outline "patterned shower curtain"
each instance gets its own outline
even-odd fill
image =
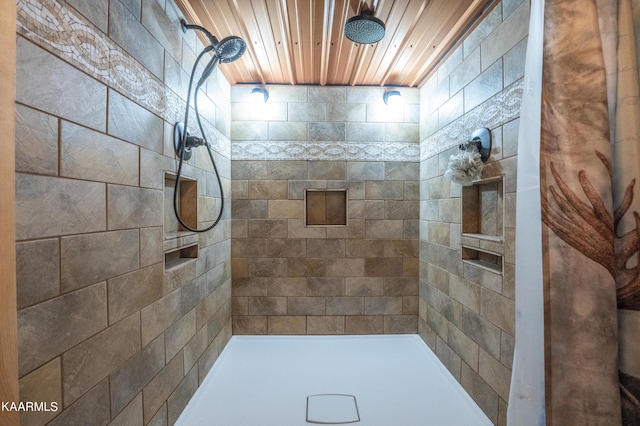
[[[544,392],[546,423],[552,425],[640,425],[640,197],[635,184],[640,177],[640,78],[638,72],[640,17],[640,0],[543,0],[544,18],[539,117],[521,115],[521,121],[533,120],[540,125],[539,187],[542,225],[540,242],[542,253],[541,284],[544,295]],[[511,396],[509,418],[513,424],[540,424],[539,418],[530,417],[525,423],[518,422],[523,398],[518,360],[523,358],[517,335]],[[517,320],[527,321],[527,309],[516,300]],[[517,241],[518,251],[523,241]],[[521,197],[519,183],[518,204]],[[527,224],[518,222],[518,228]]]

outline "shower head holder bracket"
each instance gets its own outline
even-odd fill
[[[191,147],[188,142],[190,135],[186,130],[183,122],[176,122],[174,126],[174,147],[176,155],[186,161],[190,159],[192,154]],[[185,143],[183,147],[183,139]],[[186,138],[184,137],[186,131]],[[182,152],[184,148],[184,153]]]

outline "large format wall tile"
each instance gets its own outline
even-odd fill
[[[59,294],[60,288],[60,262],[59,243],[57,239],[48,239],[25,242],[16,244],[16,281],[18,309],[46,300]]]
[[[33,175],[16,174],[16,240],[22,240],[69,234],[102,231],[106,229],[106,201],[104,183],[90,182]],[[41,208],[46,205],[46,209]]]
[[[109,134],[143,147],[158,152],[162,152],[163,140],[163,124],[161,119],[147,110],[114,91],[109,91],[109,107],[108,116]]]
[[[162,76],[163,66],[163,49],[161,45],[140,22],[123,4],[120,0],[116,0],[110,3],[110,9],[109,32],[110,36],[130,54],[139,61],[150,71],[160,78]]]
[[[166,12],[164,5],[154,1],[143,1],[142,6],[141,19],[142,23],[145,27],[173,58],[180,59],[182,52],[182,44],[183,40],[180,34],[181,28],[179,24],[180,17],[176,12],[172,12],[170,3],[166,7]]]
[[[141,333],[143,346],[147,344],[162,333],[167,328],[181,317],[181,297],[180,288],[144,308],[141,312],[142,333]]]
[[[144,227],[158,226],[163,224],[163,205],[162,192],[158,190],[140,188],[116,185],[108,185],[108,226],[109,230]]]
[[[112,421],[109,425],[112,426],[124,426],[136,424],[143,424],[143,412],[142,395],[140,392],[121,412],[114,417]]]
[[[61,282],[63,291],[68,291],[82,287],[132,271],[138,267],[138,247],[139,239],[137,230],[126,230],[122,231],[107,232],[65,237],[61,241]]]
[[[110,376],[111,399],[111,408],[112,416],[121,411],[149,382],[164,366],[164,340],[162,336],[143,348],[127,361]]]
[[[132,144],[126,143],[105,135],[65,121],[61,127],[61,151],[60,170],[61,176],[86,180],[116,183],[130,185],[138,185],[138,147]]]
[[[503,23],[484,40],[481,45],[482,57],[482,66],[483,70],[487,68],[506,53],[521,40],[528,36],[529,9],[529,2],[522,2],[514,12],[504,19]]]
[[[15,141],[16,171],[21,172],[56,176],[58,171],[58,118],[21,105],[16,105],[15,116],[16,116]]]
[[[61,368],[60,357],[55,359],[30,373],[20,379],[20,401],[46,402],[50,406],[53,402],[57,403],[58,407],[62,407],[61,378]],[[43,411],[24,411],[20,413],[20,420],[21,424],[36,425],[45,424],[57,415],[56,411]]]
[[[28,41],[18,37],[17,46],[16,100],[22,103],[95,129],[106,131],[106,103],[107,87]],[[76,101],[82,99],[81,103]]]
[[[198,369],[195,367],[186,373],[184,378],[175,390],[169,397],[167,400],[167,406],[168,420],[169,424],[174,424],[176,421],[179,415],[187,404],[196,390],[199,384],[198,377]]]
[[[66,409],[52,421],[49,425],[58,426],[77,425],[100,424],[108,424],[110,420],[109,395],[109,383],[108,379],[104,379],[72,405]]]
[[[503,89],[503,76],[502,61],[497,61],[485,70],[475,79],[464,88],[464,109],[466,113],[496,94]]]
[[[140,331],[140,321],[138,315],[132,315],[78,345],[63,355],[62,360],[64,374],[63,379],[63,386],[65,407],[71,404],[104,378],[112,371],[140,349],[139,335]]]
[[[166,366],[144,387],[143,394],[143,401],[144,417],[145,421],[149,421],[175,389],[182,380],[184,376],[183,371],[183,365],[185,361],[183,355],[179,354],[168,362]]]
[[[106,33],[108,32],[108,3],[95,3],[90,0],[68,0],[69,4],[77,9],[81,14],[95,25],[101,30]]]
[[[106,327],[107,323],[106,300],[106,283],[101,283],[85,288],[19,311],[18,316],[19,360],[19,369],[21,376],[67,350]]]
[[[164,284],[162,274],[162,264],[159,263],[152,266],[134,271],[108,280],[108,296],[109,300],[108,307],[110,324],[117,322],[134,312],[138,311],[150,304],[162,296]]]

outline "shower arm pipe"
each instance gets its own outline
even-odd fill
[[[185,19],[181,19],[180,21],[182,29],[185,34],[188,29],[192,29],[200,31],[204,33],[208,39],[211,45],[215,47],[219,40],[205,28],[202,26],[195,24],[189,24]]]

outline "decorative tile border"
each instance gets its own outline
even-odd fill
[[[232,146],[232,160],[318,160],[351,161],[409,161],[418,162],[420,150],[418,143],[394,143],[382,142],[378,143],[312,142],[264,141],[233,141]]]
[[[171,91],[168,87],[85,18],[76,14],[74,10],[54,0],[17,0],[17,32],[38,45],[58,56],[157,115],[170,123],[181,121],[184,113],[185,101]],[[213,142],[214,149],[227,157],[230,157],[230,141],[213,125],[203,120],[208,139]],[[196,134],[195,127],[189,130]]]
[[[480,127],[494,128],[502,125],[519,117],[524,84],[522,78],[471,111],[438,131],[424,140],[420,145],[420,161],[424,160],[461,143],[468,138],[471,132]]]
[[[118,90],[149,110],[169,121],[177,120],[183,107],[179,98],[165,87],[158,79],[99,30],[80,16],[76,15],[74,11],[53,0],[17,0],[18,14],[17,31],[44,48],[61,57],[109,86]]]

